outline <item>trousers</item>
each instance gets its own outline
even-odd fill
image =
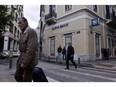
[[[33,70],[34,68],[23,69],[20,65],[17,65],[17,68],[15,74],[15,80],[18,82],[32,82],[33,74]]]
[[[69,68],[69,59],[75,67],[76,68],[77,68],[77,64],[74,62],[74,58],[72,57],[67,57],[66,62],[66,68],[70,69]]]

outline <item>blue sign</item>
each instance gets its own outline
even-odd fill
[[[101,23],[100,22],[99,18],[95,18],[91,20],[91,26],[97,26]]]

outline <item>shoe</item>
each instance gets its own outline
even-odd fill
[[[67,69],[69,70],[69,68],[64,68]]]
[[[77,69],[77,66],[75,66],[75,69]]]

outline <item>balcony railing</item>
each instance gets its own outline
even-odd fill
[[[106,15],[106,19],[108,19],[107,24],[108,25],[111,27],[115,28],[116,30],[116,18],[115,14],[111,13],[113,14],[108,14]]]
[[[50,25],[56,23],[56,19],[57,15],[55,12],[52,14],[50,14],[50,13],[46,15],[45,16],[45,20],[46,24]]]

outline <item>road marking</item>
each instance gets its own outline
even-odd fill
[[[114,78],[101,76],[102,75],[94,75],[89,73],[85,73],[76,71],[67,70],[68,72],[71,72],[79,74],[86,75],[91,77],[95,77],[105,79],[113,81],[116,81],[116,79]],[[65,71],[67,71],[63,69],[62,69],[59,69]]]
[[[70,78],[76,80],[76,81],[79,80],[77,81],[87,82],[85,81],[90,82],[92,82],[92,80],[90,80],[82,78],[76,77],[65,73],[57,72],[52,70],[50,71],[49,72],[49,73],[57,75],[61,77],[62,75],[62,77],[66,77],[68,80]],[[68,70],[67,69],[67,71],[68,71]]]
[[[59,82],[59,81],[54,79],[47,76],[48,82]]]
[[[94,72],[97,73],[101,74],[112,75],[116,75],[115,72],[116,74],[116,71],[104,70],[100,71],[102,70],[99,71],[91,68],[79,68],[76,70],[82,70],[86,72],[87,71],[93,72],[94,74]]]

